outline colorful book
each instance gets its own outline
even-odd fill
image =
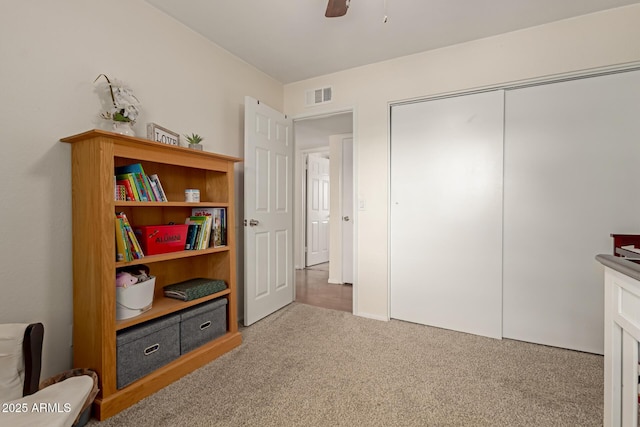
[[[143,166],[139,163],[126,165],[117,167],[116,166],[115,171],[116,175],[123,174],[133,174],[140,198],[140,201],[156,201],[155,197],[153,194],[147,175],[144,171]]]
[[[116,214],[122,221],[124,226],[125,233],[131,245],[133,258],[135,259],[139,259],[144,257],[143,251],[133,230],[124,212],[120,212]]]
[[[140,195],[138,191],[135,178],[133,174],[129,173],[125,174],[120,174],[116,175],[117,182],[120,181],[125,181],[129,182],[129,187],[133,196],[133,200],[136,201],[140,201],[141,199]]]
[[[201,249],[207,249],[210,245],[210,241],[212,228],[213,220],[211,216],[206,216],[206,221],[204,227],[205,227],[204,232],[202,238]]]
[[[134,178],[138,193],[140,197],[140,201],[151,201],[150,197],[146,189],[146,187],[144,179],[142,174],[138,173],[133,173]]]
[[[125,245],[126,255],[126,261],[130,261],[136,258],[135,252],[135,248],[134,248],[129,236],[125,223],[120,217],[119,219],[121,228],[123,235]]]
[[[136,164],[132,164],[121,166],[119,166],[115,167],[115,171],[116,175],[121,174],[133,173],[136,174],[136,173],[141,174],[145,174],[144,170],[141,164],[139,163],[134,163]]]
[[[194,224],[198,225],[198,229],[194,244],[191,249],[203,249],[202,244],[203,240],[203,236],[206,232],[205,228],[207,223],[207,220],[205,216],[192,216],[185,219],[185,224]]]
[[[186,237],[185,250],[190,250],[197,249],[194,247],[199,227],[197,224],[189,224]]]
[[[124,233],[124,228],[121,219],[116,216],[115,219],[115,229],[116,251],[116,262],[127,261],[131,261],[132,259],[130,253],[128,249],[127,244]]]
[[[213,216],[215,208],[204,207],[201,207],[197,208],[192,208],[192,216]]]
[[[125,187],[126,200],[129,201],[135,201],[136,199],[132,189],[130,181],[127,179],[117,179],[116,183]]]
[[[211,217],[210,229],[209,234],[207,247],[221,247],[227,245],[227,233],[226,208],[192,208],[192,216],[206,216]]]
[[[214,231],[213,242],[213,246],[216,247],[227,246],[227,227],[226,208],[215,208],[214,213],[214,222],[213,227]]]
[[[195,230],[191,232],[194,233],[187,241],[190,246],[190,250],[198,250],[198,240],[201,230],[201,224],[197,221],[193,221],[189,218],[187,218],[184,223],[190,226],[187,230],[187,233],[189,233],[189,228],[195,228]]]
[[[125,201],[127,200],[126,189],[124,185],[117,185],[116,183],[115,192],[115,201]]]
[[[152,191],[154,195],[155,201],[163,201],[158,189],[156,183],[148,177],[147,176]]]
[[[149,176],[150,180],[154,182],[156,185],[161,197],[160,201],[166,202],[169,200],[168,199],[161,183],[159,178],[157,174],[152,174],[150,175]]]
[[[148,177],[146,174],[142,174],[142,177],[144,181],[145,189],[147,191],[149,198],[150,201],[158,201],[158,198],[156,197]]]

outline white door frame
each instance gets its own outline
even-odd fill
[[[296,269],[304,268],[304,227],[305,221],[304,214],[305,210],[304,175],[304,169],[306,154],[325,150],[325,148],[319,149],[298,150],[295,138],[295,129],[296,121],[311,119],[317,119],[337,114],[351,113],[353,122],[352,128],[353,140],[353,185],[354,205],[355,207],[355,200],[358,196],[358,143],[356,123],[357,112],[354,106],[340,109],[317,111],[313,113],[305,113],[292,117],[294,126],[294,150],[295,154],[294,177],[294,261]],[[352,286],[353,298],[352,313],[358,316],[358,211],[354,206],[353,214],[354,227],[353,240],[353,282]],[[294,299],[295,297],[295,286],[294,288]]]

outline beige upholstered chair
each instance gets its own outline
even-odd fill
[[[97,393],[97,375],[91,370],[72,370],[48,379],[39,385],[44,328],[40,322],[33,324],[0,324],[0,426],[80,427],[86,423],[90,417],[91,404]]]

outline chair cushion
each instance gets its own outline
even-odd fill
[[[24,381],[24,359],[22,346],[26,329],[29,324],[0,324],[0,402],[4,402],[23,397]]]
[[[94,379],[90,376],[84,375],[66,379],[60,382],[47,387],[31,395],[13,401],[6,404],[7,412],[0,411],[0,426],[25,427],[67,427],[72,425],[79,414],[84,403],[94,387]]]

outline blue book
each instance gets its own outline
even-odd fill
[[[115,169],[115,174],[119,175],[131,173],[136,179],[136,185],[141,201],[157,201],[152,189],[147,176],[141,164],[140,163],[136,163],[117,167]]]

